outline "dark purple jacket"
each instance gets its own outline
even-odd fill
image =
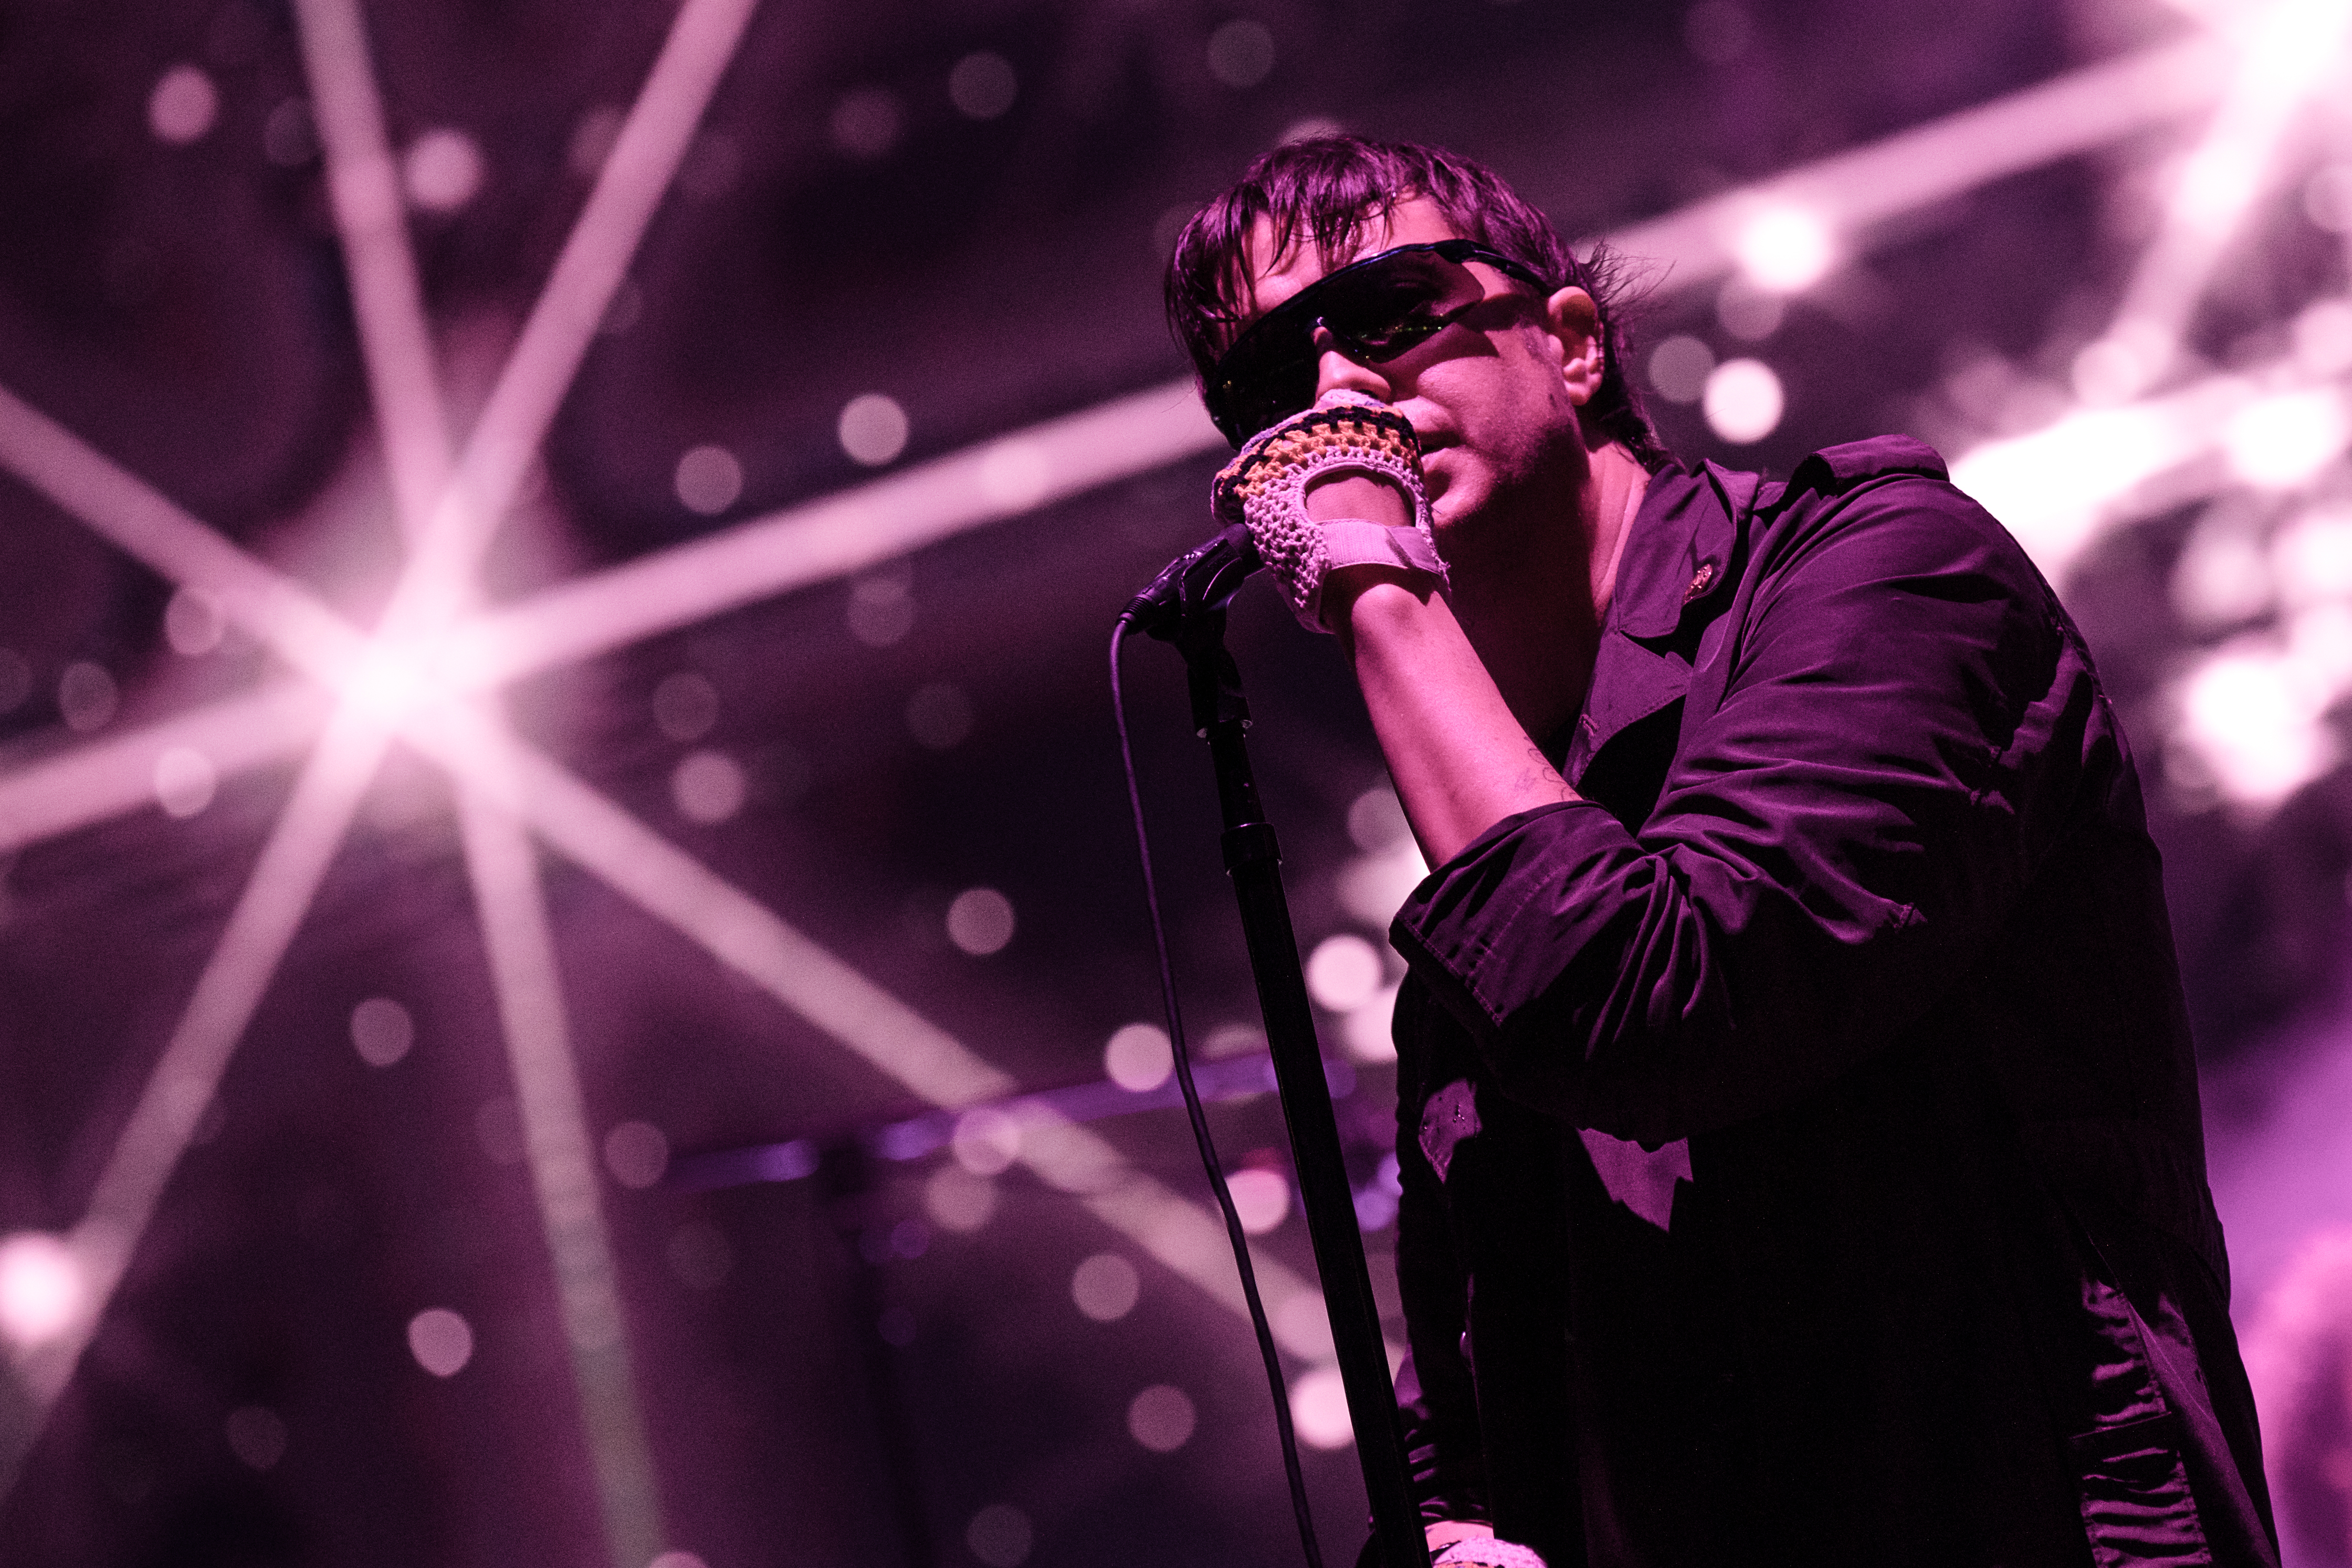
[[[2197,1085],[2158,868],[2128,749],[2078,635],[2022,551],[1917,442],[1892,436],[1817,453],[1782,487],[1716,467],[1656,475],[1631,532],[1583,715],[1552,753],[1583,800],[1507,819],[1420,885],[1391,930],[1412,969],[1397,1010],[1404,1195],[1398,1259],[1416,1375],[1402,1382],[1411,1448],[1429,1517],[1486,1517],[1553,1565],[2006,1565],[2277,1562],[2252,1404],[2227,1314],[2226,1257],[2205,1182]]]

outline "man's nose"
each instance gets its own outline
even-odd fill
[[[1343,389],[1360,392],[1384,402],[1391,401],[1391,390],[1386,379],[1373,370],[1349,358],[1328,329],[1318,323],[1312,342],[1318,354],[1317,397],[1318,402],[1329,391]]]

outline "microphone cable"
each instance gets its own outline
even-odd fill
[[[1109,673],[1115,720],[1154,945],[1165,1016],[1174,1066],[1196,1145],[1222,1213],[1270,1387],[1290,1495],[1307,1568],[1324,1568],[1304,1481],[1287,1392],[1276,1348],[1259,1291],[1246,1239],[1217,1155],[1192,1072],[1149,843],[1121,687],[1120,651],[1136,616],[1132,607],[1115,623],[1109,650]]]

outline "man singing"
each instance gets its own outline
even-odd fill
[[[1429,1541],[1444,1563],[1679,1566],[2275,1564],[2253,1410],[2227,1314],[2227,1263],[2205,1180],[2197,1086],[2159,873],[2129,752],[2078,634],[2021,549],[1916,441],[1890,436],[1817,452],[1783,482],[1676,461],[1658,447],[1626,378],[1609,262],[1580,263],[1490,171],[1434,150],[1335,137],[1280,148],[1194,218],[1176,246],[1168,298],[1214,419],[1243,451],[1217,486],[1307,623],[1338,636],[1432,873],[1397,915],[1402,1290],[1411,1337],[1402,1418]]]

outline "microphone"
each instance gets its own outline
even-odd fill
[[[1121,617],[1148,634],[1172,641],[1190,614],[1205,611],[1223,611],[1248,577],[1263,565],[1246,522],[1235,522],[1203,543],[1178,557],[1128,604]]]

